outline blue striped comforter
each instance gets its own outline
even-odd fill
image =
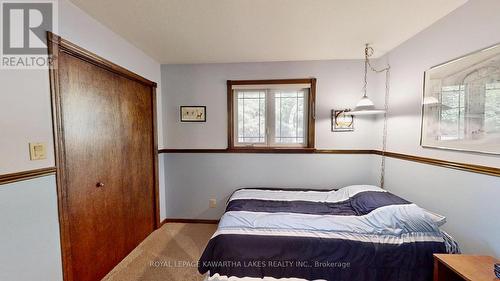
[[[443,235],[436,224],[426,215],[424,210],[416,205],[377,187],[363,185],[346,187],[339,190],[315,191],[310,190],[300,191],[261,189],[240,189],[232,195],[217,230],[209,242],[199,262],[199,273],[209,272],[209,276],[223,280],[228,277],[281,278],[298,278],[293,280],[400,281],[423,281],[432,279],[432,254],[446,252]]]

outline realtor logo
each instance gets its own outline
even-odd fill
[[[50,65],[50,60],[47,54],[46,35],[47,31],[55,32],[57,11],[55,2],[51,1],[1,1],[1,12],[2,18],[1,37],[2,41],[1,46],[1,68],[16,68],[20,69],[33,68],[43,68]]]

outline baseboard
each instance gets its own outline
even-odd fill
[[[201,219],[194,219],[176,218],[166,218],[161,222],[161,226],[167,223],[188,223],[207,224],[218,224],[219,222],[219,220]]]

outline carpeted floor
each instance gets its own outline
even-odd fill
[[[204,277],[197,272],[197,262],[208,241],[216,229],[217,225],[213,224],[197,224],[175,223],[167,223],[153,233],[135,249],[102,280],[105,281],[202,281]]]

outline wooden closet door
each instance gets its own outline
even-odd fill
[[[59,96],[60,112],[62,129],[59,136],[63,141],[64,146],[63,161],[66,222],[66,237],[69,241],[70,264],[65,265],[71,272],[72,280],[92,281],[99,280],[103,277],[145,238],[153,231],[156,225],[155,186],[154,115],[152,87],[123,76],[66,52],[59,52],[58,62]]]

